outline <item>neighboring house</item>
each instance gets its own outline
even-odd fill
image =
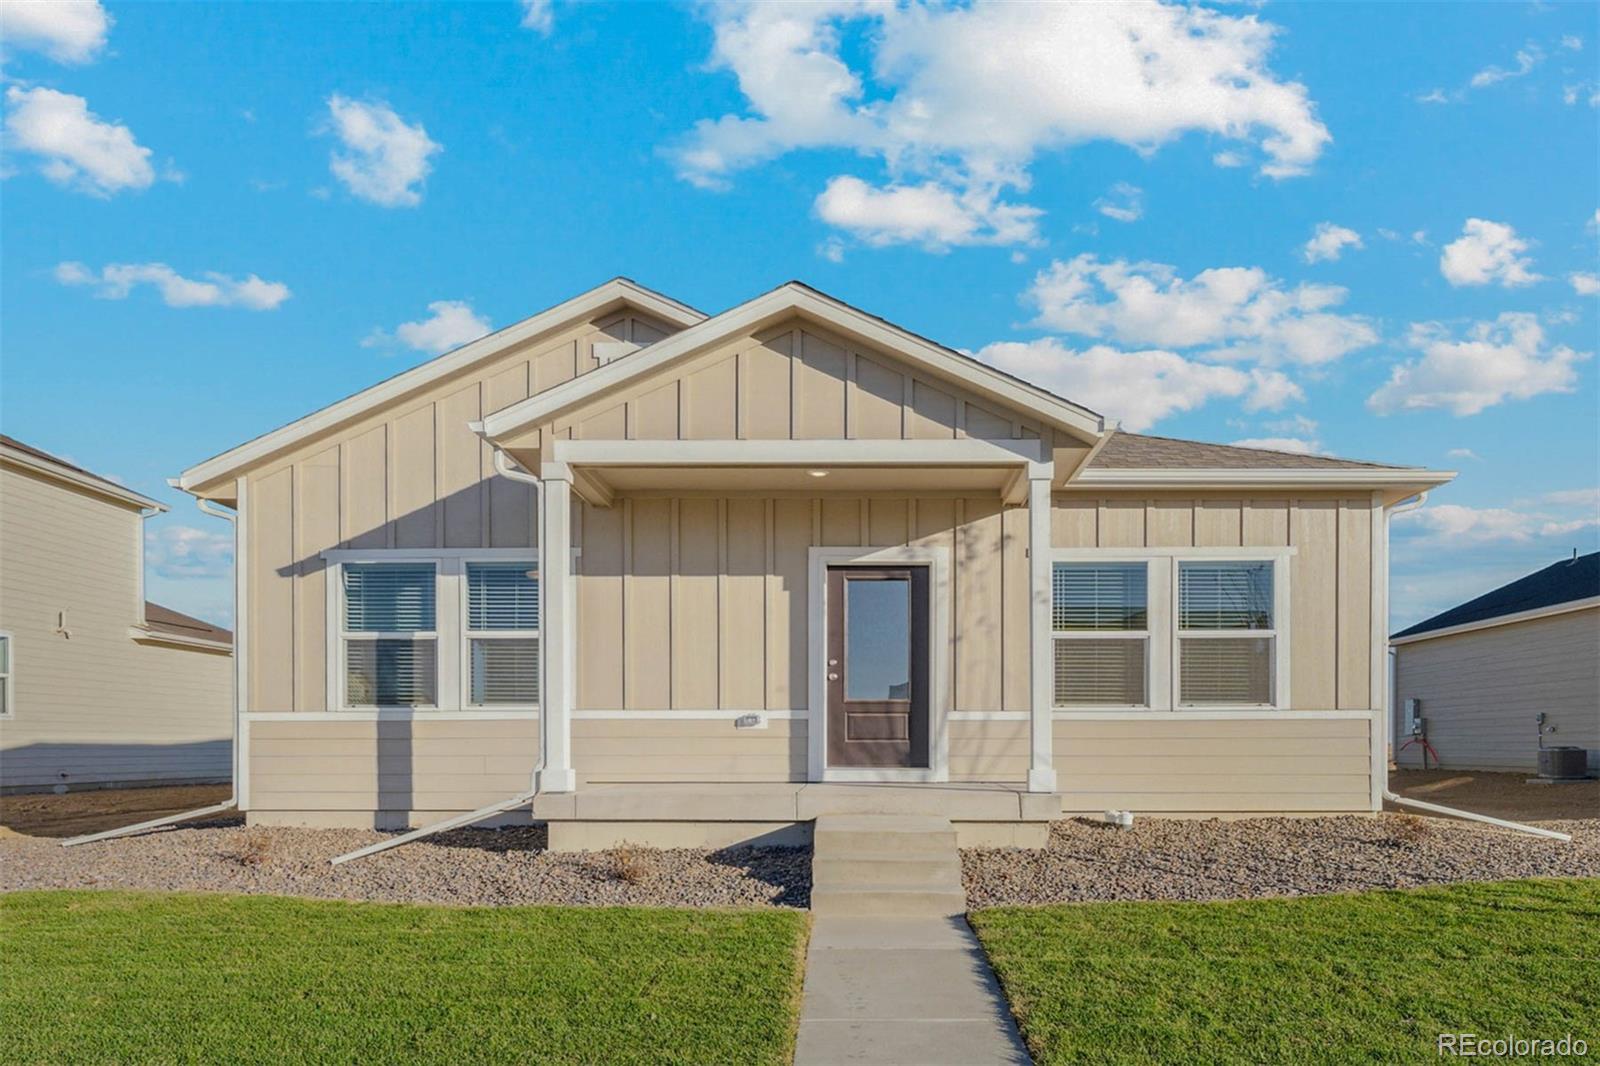
[[[0,436],[0,791],[229,780],[231,771],[232,699],[231,633],[143,599],[144,517],[166,509],[152,499],[8,437]]]
[[[1600,763],[1600,556],[1599,552],[1560,561],[1394,634],[1391,640],[1395,657],[1395,761],[1402,767],[1421,767],[1425,750],[1420,742],[1412,743],[1414,716],[1424,719],[1428,764],[1446,768],[1536,771],[1540,738],[1538,715],[1545,714],[1545,745],[1586,747],[1591,768]]]
[[[620,278],[188,469],[176,483],[198,497],[238,509],[243,690],[241,800],[256,823],[411,824],[517,795],[539,770],[539,818],[613,822],[614,835],[648,839],[638,823],[705,821],[784,827],[848,796],[915,809],[918,795],[963,802],[970,822],[1112,808],[1175,814],[1376,811],[1385,783],[1386,510],[1451,474],[1119,433],[1086,408],[794,282],[711,317]]]

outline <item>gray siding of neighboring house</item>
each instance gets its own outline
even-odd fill
[[[1600,756],[1600,608],[1593,608],[1396,646],[1396,733],[1404,731],[1404,699],[1419,698],[1429,740],[1444,768],[1533,771],[1537,765],[1536,715],[1543,711],[1557,730],[1546,738],[1546,744],[1586,747],[1592,769]],[[1422,766],[1422,749],[1417,743],[1399,751],[1409,735],[1399,735],[1395,743],[1397,764],[1408,769]]]

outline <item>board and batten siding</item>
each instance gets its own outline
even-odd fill
[[[552,428],[558,438],[592,440],[950,439],[958,436],[985,439],[1040,438],[1042,426],[1036,419],[984,403],[950,383],[912,369],[904,363],[796,320],[729,342],[688,360],[665,380],[655,376],[557,419]]]
[[[232,658],[225,653],[137,643],[129,631],[142,617],[141,581],[143,521],[137,510],[7,465],[0,468],[0,630],[12,635],[15,715],[0,720],[0,787],[9,790],[50,786],[177,781],[226,781],[231,774]]]
[[[989,498],[873,496],[788,497],[650,496],[626,496],[610,509],[582,507],[575,536],[582,547],[579,565],[577,715],[573,728],[574,766],[587,781],[805,780],[810,547],[942,545],[953,559],[950,609],[954,646],[949,665],[953,712],[1026,712],[1028,706],[1026,513]],[[958,721],[951,722],[951,779],[1021,781],[1027,774],[1027,723]],[[730,714],[693,721],[658,712],[781,712],[760,729],[736,728]],[[585,719],[584,713],[627,712],[629,718]],[[621,740],[638,736],[630,751]]]
[[[505,548],[533,546],[533,489],[494,473],[492,452],[467,426],[484,415],[597,367],[593,346],[619,340],[646,343],[664,336],[670,327],[632,312],[619,313],[536,339],[276,457],[248,473],[245,511],[249,548],[249,707],[252,712],[325,711],[326,707],[326,602],[324,550],[339,548]]]
[[[1556,730],[1545,738],[1546,745],[1570,745],[1589,749],[1592,762],[1600,748],[1600,608],[1593,608],[1395,645],[1397,709],[1409,698],[1419,698],[1430,742],[1444,768],[1520,771],[1536,771],[1538,740],[1536,717],[1542,711]],[[1399,766],[1421,767],[1423,750],[1416,744],[1400,749],[1410,735],[1399,735],[1394,746]],[[1403,715],[1396,711],[1396,730],[1403,728]]]
[[[1221,720],[1182,710],[1133,713],[1115,719],[1087,720],[1058,716],[1054,724],[1053,757],[1065,811],[1074,812],[1126,809],[1151,813],[1204,813],[1367,810],[1371,809],[1372,723],[1383,693],[1371,691],[1373,551],[1371,497],[1299,496],[1292,498],[1245,498],[1206,494],[1181,496],[1059,494],[1054,498],[1052,542],[1056,548],[1235,547],[1294,547],[1290,562],[1290,712],[1368,712],[1360,717],[1297,717],[1264,710]]]

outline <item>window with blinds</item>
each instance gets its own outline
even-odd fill
[[[1273,564],[1265,561],[1186,561],[1180,562],[1177,637],[1179,703],[1194,706],[1270,706],[1274,701],[1275,630]]]
[[[433,563],[351,563],[342,565],[343,605],[343,662],[345,673],[345,705],[353,707],[425,707],[438,705],[437,666],[436,569]]]
[[[14,709],[13,688],[12,639],[9,633],[0,633],[0,718],[11,717]]]
[[[1147,705],[1149,630],[1148,563],[1138,562],[1089,564],[1059,563],[1052,568],[1052,621],[1054,641],[1054,703],[1059,706],[1093,706],[1114,707]]]
[[[468,668],[468,703],[473,706],[533,706],[539,702],[539,593],[537,572],[529,561],[472,563],[466,564]]]

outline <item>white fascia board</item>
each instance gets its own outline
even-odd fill
[[[582,467],[744,466],[1015,466],[1041,462],[1042,442],[1034,439],[985,440],[968,438],[943,440],[810,440],[712,441],[604,440],[554,441],[552,461]]]
[[[1106,425],[1100,415],[935,344],[791,282],[661,341],[631,357],[604,366],[489,415],[483,422],[484,435],[492,441],[530,426],[550,420],[615,387],[651,374],[717,341],[759,328],[783,314],[797,313],[862,339],[870,345],[928,368],[1006,406],[1034,413],[1048,422],[1097,438]]]
[[[1457,477],[1454,471],[1436,471],[1417,468],[1325,468],[1098,468],[1081,471],[1066,487],[1125,488],[1163,487],[1232,489],[1279,488],[1321,489],[1402,487],[1429,488],[1447,483]]]
[[[233,644],[160,632],[139,626],[130,627],[129,636],[138,643],[160,645],[222,653],[231,655],[233,651]]]
[[[1389,643],[1393,646],[1401,646],[1456,635],[1600,607],[1600,597],[1590,597],[1571,601],[1427,631],[1403,637],[1392,638]]]
[[[619,277],[553,307],[386,380],[331,405],[185,470],[175,482],[184,492],[225,477],[254,462],[471,365],[488,358],[536,336],[622,301],[686,329],[705,320],[705,314]]]
[[[168,511],[167,506],[151,498],[103,478],[75,470],[5,445],[0,445],[0,454],[6,461],[53,479],[134,507],[161,512]]]

